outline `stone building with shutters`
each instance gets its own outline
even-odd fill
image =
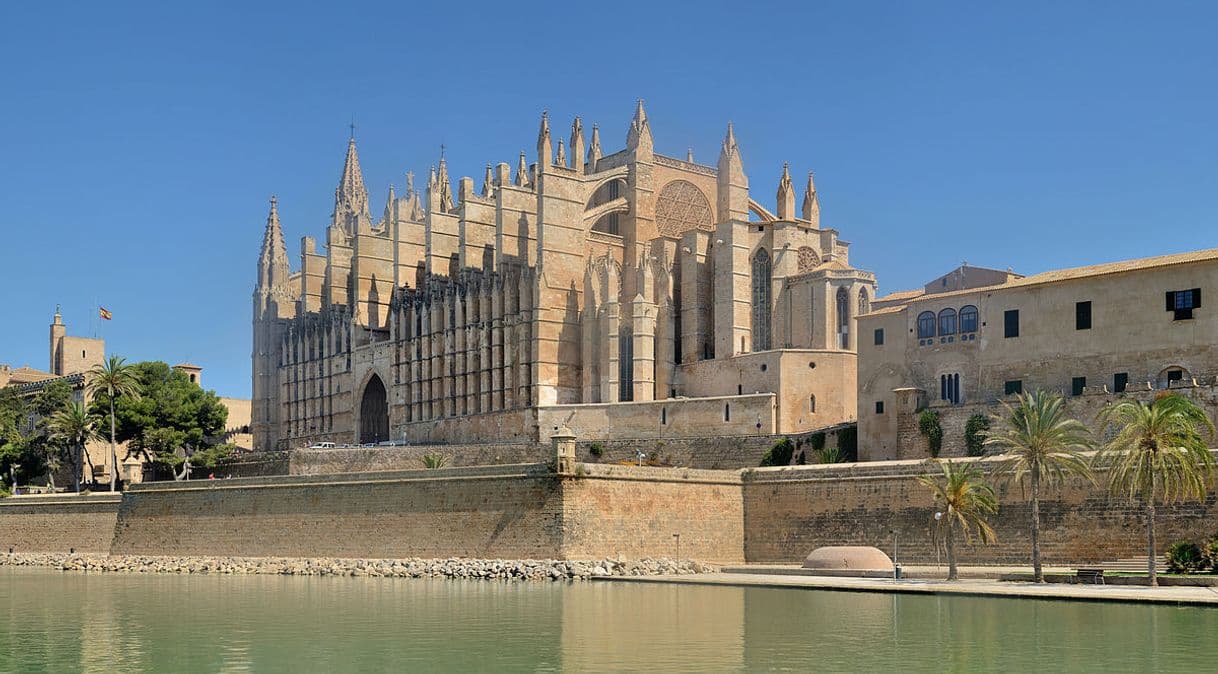
[[[944,456],[965,454],[964,429],[969,416],[999,414],[1002,401],[1012,401],[1017,393],[1043,388],[1066,396],[1068,413],[1090,425],[1105,403],[1123,396],[1147,400],[1169,388],[1194,399],[1214,417],[1218,407],[1218,314],[1201,303],[1218,285],[1218,249],[1213,249],[1046,272],[1030,276],[964,265],[916,290],[893,293],[874,301],[871,312],[859,317],[858,410],[860,460],[925,458],[927,445],[918,432],[917,416],[925,409],[937,411],[943,432]]]
[[[620,151],[602,151],[600,130],[575,118],[567,140],[555,137],[543,112],[533,159],[486,165],[480,184],[465,176],[453,186],[444,156],[418,191],[409,175],[403,195],[390,188],[380,218],[373,219],[353,137],[349,142],[324,245],[304,236],[296,269],[290,265],[275,199],[270,204],[254,294],[252,424],[257,448],[294,447],[315,443],[541,441],[562,425],[583,438],[651,438],[794,433],[838,424],[855,417],[855,316],[867,312],[876,287],[874,275],[850,266],[847,243],[821,222],[818,196],[810,172],[799,210],[789,169],[782,166],[773,211],[754,200],[730,123],[714,166],[655,152],[649,119],[640,100]]]

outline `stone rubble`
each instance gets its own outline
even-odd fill
[[[608,576],[684,575],[716,572],[717,568],[692,560],[675,560],[666,558],[574,560],[515,560],[458,558],[436,559],[365,559],[136,556],[52,553],[15,553],[0,556],[0,566],[34,566],[55,568],[64,571],[136,573],[231,574],[264,574],[314,576],[354,576],[504,580],[542,580],[573,581]]]

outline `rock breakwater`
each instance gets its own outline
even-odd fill
[[[0,556],[0,566],[34,566],[81,572],[217,574],[261,574],[311,576],[352,576],[505,580],[581,580],[609,576],[645,576],[708,573],[716,571],[715,567],[690,560],[675,560],[666,558],[573,560],[515,560],[458,558],[436,559],[363,559],[124,556],[47,553],[15,553]]]

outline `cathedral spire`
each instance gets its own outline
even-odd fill
[[[277,289],[286,289],[290,273],[290,267],[277,207],[277,197],[271,196],[270,207],[265,228],[259,263],[259,272],[257,290],[267,292]]]
[[[748,180],[743,169],[741,156],[734,132],[733,125],[729,122],[718,160],[717,169],[718,194],[717,199],[717,216],[720,221],[732,219],[747,220],[749,211]]]
[[[548,118],[548,111],[543,111],[539,132],[537,144],[537,149],[538,155],[537,164],[539,172],[543,171],[543,167],[549,165],[552,160],[553,156],[551,137]]]
[[[413,171],[407,171],[405,175],[406,177],[406,198],[410,198],[416,195],[414,187],[414,175]]]
[[[793,186],[789,171],[789,164],[784,162],[783,173],[779,185],[777,193],[777,217],[781,220],[789,220],[794,218],[794,206],[795,200]]]
[[[343,227],[349,235],[356,231],[359,219],[370,220],[368,197],[361,170],[354,135],[349,140],[342,174],[335,192],[335,206],[331,225]]]
[[[482,188],[482,197],[490,197],[493,192],[494,181],[491,163],[487,162],[485,170],[484,181]]]
[[[809,170],[806,189],[802,205],[802,215],[803,219],[811,222],[815,227],[819,227],[820,210],[818,198],[814,182],[813,172]]]
[[[384,227],[386,232],[390,231],[395,220],[396,198],[394,185],[390,184],[382,218],[382,227]]]
[[[515,178],[515,185],[521,187],[527,187],[529,184],[529,175],[527,165],[525,152],[522,150],[519,156],[518,165]]]
[[[597,164],[602,156],[598,125],[594,124],[588,151],[587,164],[587,172],[594,173],[597,169]]]
[[[567,167],[566,154],[563,140],[560,137],[558,144],[557,155],[555,160],[555,164],[562,167]]]
[[[652,138],[648,120],[644,107],[643,101],[640,97],[637,103],[636,110],[631,122],[627,137],[627,149],[650,151],[652,147]]]

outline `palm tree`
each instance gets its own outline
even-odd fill
[[[88,456],[85,447],[86,443],[97,435],[94,418],[90,416],[82,403],[72,402],[66,407],[56,412],[49,421],[51,437],[66,444],[70,451],[70,462],[73,468],[74,492],[80,492],[80,483],[83,477],[83,459]]]
[[[1154,519],[1156,501],[1171,502],[1193,498],[1204,499],[1214,463],[1205,435],[1213,438],[1216,428],[1205,412],[1190,400],[1172,392],[1158,395],[1150,404],[1128,399],[1111,403],[1101,411],[1100,418],[1103,430],[1114,433],[1102,450],[1108,464],[1111,493],[1142,499],[1147,527],[1148,574],[1150,585],[1158,586],[1155,566],[1156,548]]]
[[[438,453],[431,453],[420,456],[420,460],[426,469],[437,469],[444,468],[448,463],[448,456]]]
[[[110,356],[107,361],[93,367],[88,374],[88,390],[94,396],[104,396],[109,403],[110,439],[110,448],[112,464],[110,486],[111,491],[116,491],[117,485],[118,465],[116,443],[115,400],[121,397],[136,399],[140,398],[140,383],[134,367],[125,363],[125,359],[117,356]]]
[[[1065,415],[1062,396],[1038,390],[1019,395],[1017,406],[1004,403],[1006,415],[998,419],[998,428],[988,433],[983,444],[996,448],[1007,457],[1003,470],[1023,488],[1030,487],[1032,557],[1035,583],[1044,583],[1040,545],[1040,495],[1042,486],[1050,487],[1058,485],[1072,474],[1093,480],[1087,460],[1081,453],[1092,447],[1089,430],[1080,422]]]
[[[958,580],[958,572],[955,554],[954,529],[958,524],[964,532],[967,540],[972,540],[972,532],[975,528],[983,542],[988,543],[994,540],[995,534],[985,518],[997,512],[998,504],[992,487],[983,481],[981,471],[974,465],[967,463],[957,465],[950,460],[940,463],[943,477],[942,481],[931,475],[921,476],[917,479],[930,490],[936,503],[942,502],[946,508],[943,520],[946,524],[945,544],[949,568],[947,581]]]

